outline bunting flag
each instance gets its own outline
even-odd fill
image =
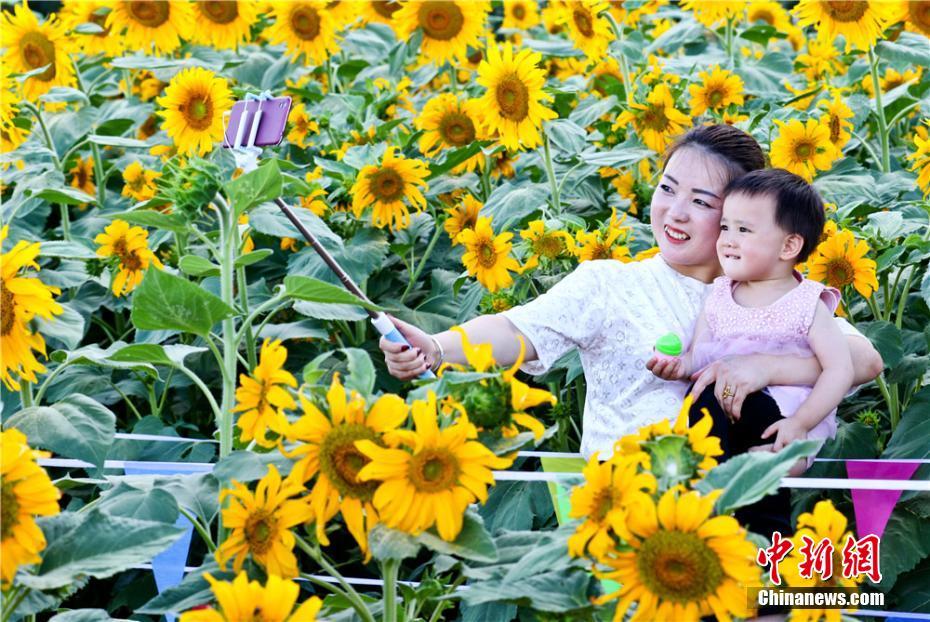
[[[869,534],[874,534],[880,538],[883,534],[890,516],[902,493],[902,490],[868,490],[852,489],[851,492],[856,522],[857,535],[861,538]],[[912,476],[920,464],[916,462],[905,462],[889,460],[864,461],[860,460],[846,462],[847,473],[850,478],[861,479],[906,480]]]

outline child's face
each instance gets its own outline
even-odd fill
[[[776,206],[774,198],[766,195],[752,197],[738,193],[727,196],[723,206],[720,234],[717,243],[717,253],[724,273],[735,281],[756,281],[782,277],[793,268],[793,261],[785,255],[785,247],[789,234],[777,225],[774,218]]]

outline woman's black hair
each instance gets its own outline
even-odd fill
[[[756,140],[746,132],[727,124],[697,126],[680,137],[666,150],[664,161],[666,165],[674,153],[684,147],[698,147],[716,156],[725,165],[728,182],[748,172],[763,169],[766,165],[764,152]]]

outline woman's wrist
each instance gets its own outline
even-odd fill
[[[438,339],[433,335],[428,335],[432,343],[432,348],[430,354],[430,362],[431,360],[430,371],[436,373],[444,361],[444,350]]]

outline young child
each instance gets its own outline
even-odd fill
[[[715,420],[711,433],[721,438],[724,459],[751,449],[770,448],[775,452],[797,439],[827,439],[836,433],[835,410],[854,380],[852,363],[841,332],[832,317],[841,296],[838,291],[802,277],[793,267],[806,259],[817,246],[825,221],[823,202],[813,187],[805,180],[783,169],[756,170],[732,181],[725,190],[717,252],[725,276],[715,279],[698,319],[690,348],[680,357],[656,361],[653,374],[668,380],[681,380],[714,361],[727,356],[754,354],[816,356],[823,371],[814,386],[772,386],[746,397],[739,421],[726,418],[711,385],[694,402],[691,414],[692,421],[700,418],[700,408],[708,408]],[[734,397],[725,386],[720,393],[723,401]],[[806,470],[802,460],[791,471],[795,475]]]

